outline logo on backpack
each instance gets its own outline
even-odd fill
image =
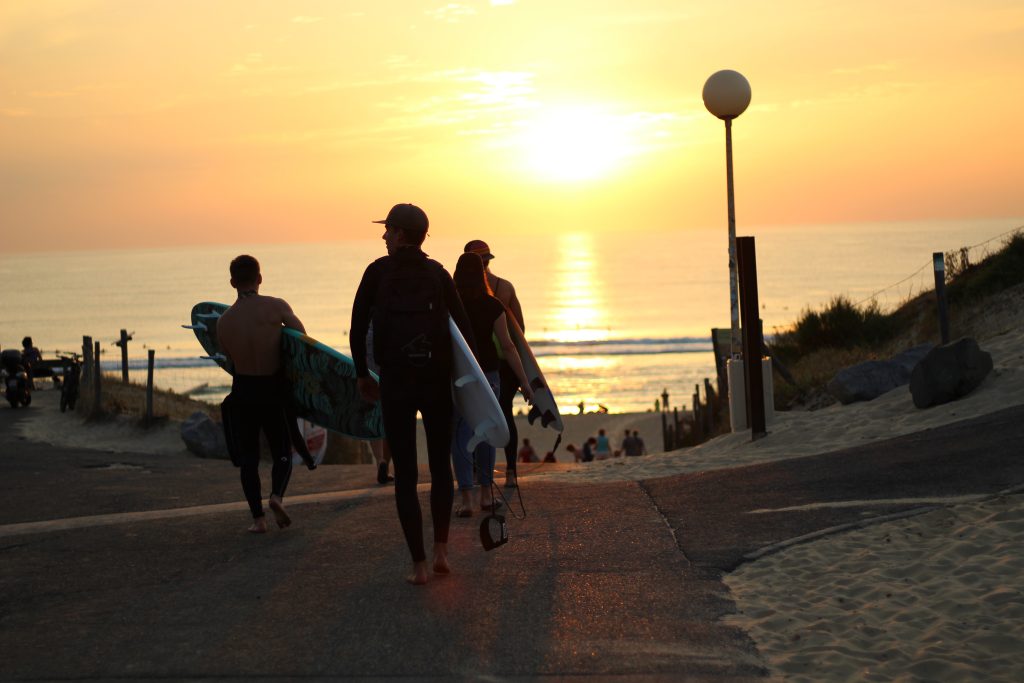
[[[429,368],[451,350],[448,335],[448,311],[443,299],[441,282],[434,267],[425,259],[395,259],[390,270],[382,277],[375,304],[373,320],[374,355],[382,367]]]

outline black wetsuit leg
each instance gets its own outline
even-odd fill
[[[519,380],[508,364],[503,361],[500,365],[500,379],[499,404],[508,424],[510,438],[504,449],[506,461],[506,468],[508,472],[515,472],[516,468],[518,448],[518,433],[515,418],[513,412],[513,402],[519,387]]]
[[[261,430],[266,435],[273,461],[272,470],[272,494],[282,498],[291,476],[292,466],[285,411],[281,398],[281,387],[278,378],[236,375],[232,384],[231,401],[231,429],[225,435],[233,441],[232,447],[240,459],[240,481],[253,518],[264,517],[259,469],[260,445],[259,434]]]
[[[431,509],[435,542],[447,542],[454,492],[450,464],[452,407],[449,382],[446,378],[428,379],[390,375],[385,370],[381,377],[381,401],[384,425],[394,469],[396,506],[403,533],[414,562],[426,561],[423,537],[422,514],[417,493],[418,473],[416,442],[416,413],[423,413],[431,475]]]

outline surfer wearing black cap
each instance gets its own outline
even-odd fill
[[[237,291],[237,300],[218,319],[216,328],[219,347],[231,362],[234,369],[231,394],[224,401],[225,433],[233,461],[240,467],[242,487],[254,521],[248,530],[253,533],[266,533],[267,527],[262,502],[261,485],[258,468],[260,455],[259,434],[262,429],[269,443],[273,460],[271,493],[269,504],[279,528],[288,527],[292,521],[283,506],[283,498],[292,470],[291,445],[280,370],[282,329],[286,326],[304,333],[306,329],[285,300],[259,294],[262,277],[258,261],[250,255],[240,255],[230,263],[231,284]]]
[[[429,225],[425,212],[413,204],[397,204],[382,221],[388,254],[370,264],[364,273],[354,298],[349,336],[359,389],[364,400],[381,402],[385,432],[394,469],[396,503],[401,527],[413,561],[413,572],[406,580],[417,585],[427,583],[428,573],[423,536],[422,514],[417,493],[418,471],[416,441],[416,414],[421,413],[426,437],[431,481],[430,504],[434,535],[433,570],[438,575],[451,573],[446,550],[454,493],[449,455],[451,448],[453,406],[451,392],[452,351],[448,320],[449,313],[472,348],[476,348],[469,322],[449,272],[421,250]],[[366,334],[372,321],[374,357],[380,368],[380,385],[371,378],[367,365]]]
[[[513,404],[515,396],[520,387],[520,382],[511,365],[502,357],[499,372],[500,383],[499,404],[508,424],[510,439],[504,450],[506,462],[505,488],[513,488],[517,487],[516,474],[516,467],[518,448],[518,432],[513,413]],[[464,253],[474,253],[479,255],[483,261],[488,284],[494,297],[502,303],[509,315],[513,317],[522,331],[526,330],[521,306],[512,283],[492,273],[489,268],[489,262],[495,258],[488,244],[484,240],[475,239],[467,243],[464,248]]]

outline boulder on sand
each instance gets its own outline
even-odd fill
[[[888,360],[871,360],[840,370],[827,385],[827,391],[844,405],[858,401],[868,401],[908,382],[914,367],[934,347],[930,344],[924,344],[912,348],[899,354]]]
[[[936,347],[915,367],[910,379],[910,389],[915,406],[922,409],[952,401],[966,395],[978,387],[993,368],[992,356],[981,349],[973,338],[962,338],[948,344]]]
[[[226,441],[222,426],[210,418],[208,414],[202,411],[198,411],[190,415],[181,425],[181,436],[188,450],[194,454],[204,458],[229,458]]]

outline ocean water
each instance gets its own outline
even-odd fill
[[[526,317],[526,334],[565,414],[605,406],[612,412],[649,410],[665,389],[673,406],[682,406],[704,378],[715,376],[709,329],[730,326],[727,235],[725,227],[662,233],[633,230],[602,234],[571,230],[544,238],[467,235],[488,239],[495,256],[490,268],[515,284]],[[0,255],[0,291],[5,292],[1,347],[20,346],[21,337],[29,334],[48,357],[54,350],[80,351],[84,334],[102,343],[104,368],[119,371],[121,351],[113,345],[123,327],[131,333],[129,370],[133,380],[144,382],[147,349],[156,350],[156,385],[217,402],[227,390],[228,376],[206,359],[192,332],[182,329],[195,302],[206,300],[232,302],[227,267],[231,257],[248,252],[260,259],[264,275],[263,292],[288,299],[311,335],[348,355],[348,330],[353,296],[365,265],[385,252],[383,241],[376,239],[317,244],[244,245],[146,250],[51,252]],[[908,296],[932,288],[931,252],[972,247],[972,259],[1000,245],[998,236],[1024,224],[1022,219],[758,228],[737,233],[756,237],[759,297],[766,333],[790,325],[805,308],[819,306],[840,293],[857,302],[874,298],[884,308],[893,307]],[[464,241],[430,237],[423,249],[452,271]]]

